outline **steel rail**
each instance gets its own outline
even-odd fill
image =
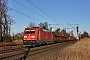
[[[1,42],[0,47],[7,46],[17,46],[19,44],[11,43],[4,43],[2,44]]]

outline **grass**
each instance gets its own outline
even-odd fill
[[[67,47],[60,52],[56,57],[56,58],[53,59],[56,60],[90,60],[90,38],[86,38],[82,39],[73,45],[68,47]]]
[[[85,38],[83,39],[82,39],[76,43],[63,49],[63,50],[59,52],[57,56],[52,59],[53,60],[90,60],[90,38]],[[14,42],[18,44],[22,44],[22,40],[18,40],[14,41]]]
[[[17,44],[22,45],[23,44],[23,40],[14,40],[13,42]]]

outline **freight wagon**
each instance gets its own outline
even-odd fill
[[[60,32],[52,32],[53,34],[53,42],[63,42],[65,39],[65,35]]]

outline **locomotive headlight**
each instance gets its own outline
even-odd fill
[[[27,38],[27,36],[24,36],[24,38]]]
[[[35,38],[35,36],[30,36],[33,38]]]

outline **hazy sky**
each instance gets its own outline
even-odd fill
[[[15,23],[12,27],[12,32],[16,32],[14,33],[20,32],[24,30],[24,28],[28,26],[29,22],[31,22],[31,21],[36,23],[37,25],[41,22],[48,22],[48,24],[60,24],[58,25],[49,25],[52,26],[53,29],[59,28],[63,29],[64,28],[70,28],[70,26],[66,23],[73,24],[79,24],[80,31],[83,32],[84,30],[90,33],[90,27],[89,29],[90,23],[90,0],[9,0],[8,3],[8,7],[11,8],[13,8],[8,12],[12,17],[14,21],[15,19],[16,25]],[[71,26],[75,27],[78,25],[73,25]],[[68,29],[68,31],[74,30],[72,29]]]

